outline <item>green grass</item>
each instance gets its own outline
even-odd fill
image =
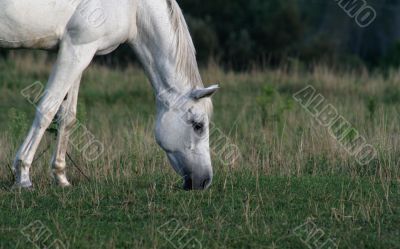
[[[32,178],[36,189],[32,192],[12,192],[9,188],[13,182],[9,166],[32,121],[35,109],[20,94],[21,90],[36,81],[46,82],[50,67],[43,54],[22,58],[19,54],[6,61],[0,61],[0,248],[36,248],[20,231],[37,219],[52,232],[46,245],[58,238],[70,248],[184,248],[184,242],[194,238],[205,248],[309,248],[296,233],[298,227],[311,219],[322,236],[319,243],[332,239],[341,248],[400,248],[400,179],[398,158],[400,154],[399,105],[400,74],[394,71],[387,74],[360,72],[334,72],[322,66],[307,72],[290,69],[282,69],[243,73],[224,72],[213,66],[202,71],[204,82],[221,82],[222,89],[214,98],[214,122],[227,141],[238,146],[241,157],[225,166],[218,156],[217,148],[212,147],[215,176],[211,189],[203,192],[185,192],[180,189],[181,181],[169,165],[163,152],[156,144],[153,137],[154,113],[154,98],[151,88],[141,70],[133,67],[122,70],[112,70],[93,65],[85,75],[81,88],[78,112],[78,118],[106,147],[104,154],[94,162],[86,162],[82,155],[71,148],[69,152],[91,181],[86,180],[70,162],[68,173],[74,187],[69,189],[61,189],[54,186],[50,177],[49,163],[54,143],[51,133],[46,135],[38,152],[46,151],[32,166]],[[377,159],[362,167],[304,110],[290,96],[311,83],[378,151]],[[175,236],[175,247],[168,241],[177,232],[162,226],[176,221],[181,224],[181,245]]]
[[[27,193],[1,193],[1,228],[11,228],[12,230],[1,233],[1,247],[12,248],[16,245],[20,248],[34,248],[18,231],[35,220],[40,220],[52,230],[54,237],[68,244],[70,248],[171,248],[167,241],[157,229],[172,219],[179,220],[184,227],[188,229],[188,238],[196,237],[205,248],[306,248],[299,238],[295,236],[293,230],[305,222],[310,217],[325,234],[324,239],[334,239],[340,248],[394,248],[399,247],[400,201],[398,184],[389,185],[389,189],[382,188],[381,184],[335,177],[305,177],[297,178],[275,177],[257,177],[240,172],[236,174],[218,175],[212,189],[205,192],[184,192],[173,187],[168,177],[148,176],[116,183],[110,182],[81,183],[73,189],[63,190],[49,186],[44,190]]]

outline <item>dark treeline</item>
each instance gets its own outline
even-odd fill
[[[211,1],[197,0],[181,0],[180,4],[186,15],[198,52],[198,56],[201,62],[206,61],[211,56],[236,68],[245,68],[253,62],[257,63],[276,64],[284,61],[288,58],[295,58],[305,62],[315,62],[322,61],[337,64],[377,66],[391,64],[397,67],[400,61],[400,47],[398,41],[400,37],[400,1],[394,0],[300,0],[215,0]],[[376,13],[376,18],[368,27],[362,28],[356,23],[356,19],[349,16],[344,10],[355,16],[364,4],[371,6]]]
[[[178,0],[187,20],[197,51],[199,63],[205,65],[211,58],[223,65],[237,69],[246,69],[252,66],[272,66],[284,63],[290,58],[306,63],[321,62],[330,63],[334,65],[357,66],[365,65],[369,67],[386,66],[400,66],[400,0],[229,0]],[[125,65],[135,60],[132,50],[126,46],[122,46],[117,52],[96,60],[111,65]],[[376,13],[376,19],[367,27],[362,28],[357,24],[356,19],[348,15],[356,15],[363,5],[371,6]],[[0,55],[5,52],[0,50]]]

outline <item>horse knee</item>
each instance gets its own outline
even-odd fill
[[[71,130],[75,124],[77,119],[76,118],[76,113],[74,112],[70,112],[69,114],[68,112],[68,116],[67,114],[64,121],[65,126],[67,131]]]
[[[38,109],[35,116],[35,120],[34,122],[35,126],[41,128],[41,129],[45,129],[49,126],[52,121],[53,118],[55,114],[53,113],[46,112],[43,110]]]
[[[72,110],[70,110],[63,104],[58,112],[56,117],[57,121],[60,126],[63,126],[67,129],[65,130],[70,130],[75,123],[76,121],[76,111]]]

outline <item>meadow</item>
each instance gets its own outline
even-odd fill
[[[33,191],[11,191],[13,176],[10,168],[17,149],[31,124],[36,108],[21,95],[21,90],[37,81],[46,82],[52,63],[43,53],[26,56],[16,51],[6,60],[0,60],[0,248],[253,248],[400,248],[400,176],[399,172],[400,140],[400,71],[370,72],[366,70],[337,70],[320,65],[307,68],[294,62],[276,69],[256,69],[245,72],[235,72],[224,70],[212,63],[201,71],[205,83],[220,83],[222,89],[213,97],[214,109],[213,124],[228,142],[238,147],[238,157],[225,164],[213,147],[214,182],[209,190],[188,192],[181,189],[181,180],[170,167],[165,155],[155,142],[153,132],[155,109],[154,94],[142,70],[134,65],[123,69],[112,69],[93,64],[85,73],[81,87],[78,110],[78,120],[88,128],[105,147],[104,153],[95,161],[89,162],[79,152],[70,147],[69,154],[88,179],[68,160],[68,174],[74,187],[65,189],[55,187],[50,176],[50,161],[55,135],[47,132],[37,154],[41,154],[32,167]],[[336,139],[293,99],[294,94],[308,85],[312,86],[376,148],[377,158],[362,166],[340,144]],[[216,138],[211,136],[211,146]]]

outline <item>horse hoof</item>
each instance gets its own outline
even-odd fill
[[[11,188],[12,191],[19,191],[23,190],[32,191],[34,190],[33,185],[30,183],[15,183]]]
[[[68,182],[60,182],[59,181],[58,186],[62,188],[68,188],[73,186]]]
[[[66,177],[55,177],[55,184],[60,187],[63,188],[67,188],[72,186],[68,180],[67,181]]]

